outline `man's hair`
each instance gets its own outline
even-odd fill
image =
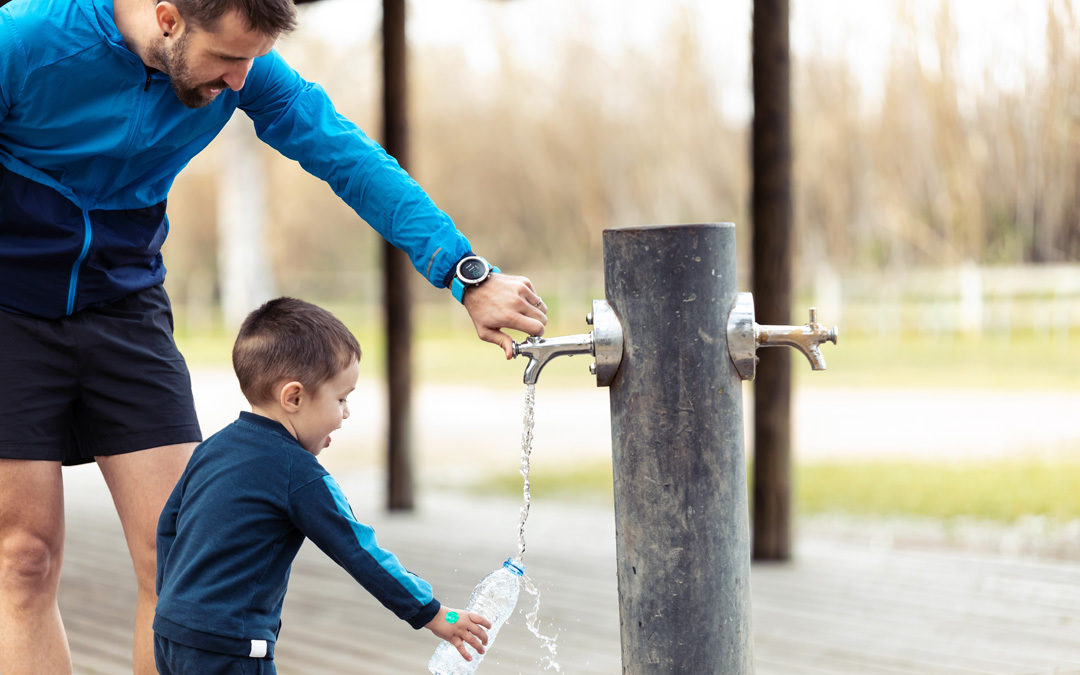
[[[243,395],[255,406],[276,399],[275,387],[287,381],[298,381],[307,389],[312,391],[361,358],[361,349],[357,340],[344,324],[329,312],[308,302],[288,297],[282,297],[268,302],[248,315],[241,327],[233,349],[233,364]]]
[[[183,18],[202,29],[211,31],[216,27],[218,20],[228,12],[237,11],[247,20],[248,27],[262,34],[275,37],[292,31],[296,26],[297,21],[294,0],[171,0]]]

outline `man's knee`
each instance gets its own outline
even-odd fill
[[[31,534],[16,533],[7,535],[0,543],[0,586],[13,596],[16,602],[45,593],[54,593],[58,583],[62,557],[60,545],[54,545],[42,538]]]

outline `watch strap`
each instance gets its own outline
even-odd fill
[[[464,293],[466,289],[466,285],[459,279],[455,275],[451,282],[451,290],[453,297],[463,304]],[[496,266],[490,266],[489,277],[491,273],[501,273],[501,270]]]

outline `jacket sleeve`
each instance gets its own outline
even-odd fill
[[[436,287],[443,287],[452,266],[471,250],[468,240],[399,164],[352,122],[337,112],[325,91],[318,85],[304,80],[274,51],[255,61],[240,95],[240,107],[252,119],[258,137],[286,156],[299,162],[306,171],[327,182],[334,191],[389,242],[408,254],[414,267]]]
[[[303,534],[342,567],[381,603],[414,628],[421,628],[435,617],[441,605],[433,596],[431,587],[427,582],[405,569],[394,554],[378,545],[372,528],[357,521],[348,502],[337,483],[331,476],[326,475],[304,485],[290,494],[290,517]]]

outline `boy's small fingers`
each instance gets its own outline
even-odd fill
[[[476,649],[482,653],[482,647],[487,644],[486,636],[482,634],[482,632],[470,632],[465,639]],[[481,630],[477,628],[477,631]]]
[[[473,622],[478,624],[486,628],[490,628],[492,624],[488,619],[477,613],[470,613],[470,618]]]
[[[479,639],[475,636],[470,634],[470,635],[467,639],[468,644],[479,654],[484,654],[484,646]]]
[[[471,661],[473,657],[469,653],[465,646],[465,638],[458,638],[457,644],[455,646],[463,658],[467,661]]]

